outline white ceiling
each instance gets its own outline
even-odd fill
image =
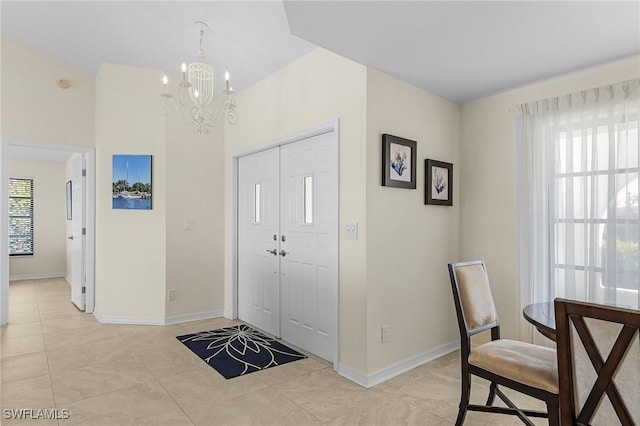
[[[217,71],[216,86],[222,88],[222,73],[228,68],[237,93],[313,49],[317,45],[397,77],[419,87],[457,102],[464,102],[558,75],[640,53],[640,1],[499,2],[369,1],[268,1],[151,2],[21,2],[1,1],[2,34],[94,75],[100,64],[106,62],[163,70],[170,74],[177,73],[180,62],[196,59],[198,35],[193,25],[196,20],[206,21],[214,31],[204,42],[207,58]]]

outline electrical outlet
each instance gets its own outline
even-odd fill
[[[381,343],[385,343],[389,342],[390,334],[389,329],[389,325],[383,325],[381,328]]]
[[[176,290],[174,289],[168,289],[168,292],[167,297],[168,301],[175,301],[176,297]]]
[[[184,225],[184,229],[187,230],[192,230],[193,228],[193,219],[187,218],[189,219],[185,219]]]

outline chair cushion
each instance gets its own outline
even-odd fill
[[[468,358],[469,364],[482,368],[496,374],[527,385],[558,394],[558,375],[556,350],[549,348],[518,341],[503,339],[499,339],[473,348]]]
[[[497,321],[497,313],[494,304],[488,279],[487,274],[482,264],[474,264],[472,265],[462,266],[456,267],[455,272],[458,284],[463,311],[467,329],[471,331],[483,326]]]

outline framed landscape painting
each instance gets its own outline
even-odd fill
[[[453,164],[430,159],[425,159],[425,204],[452,206],[453,168]]]
[[[152,207],[152,155],[113,155],[112,172],[112,209],[121,209],[150,210]]]
[[[386,186],[410,189],[416,189],[416,170],[417,142],[387,134],[382,134],[382,185]]]

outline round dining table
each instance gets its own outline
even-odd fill
[[[546,302],[535,303],[525,306],[523,310],[523,315],[526,320],[535,326],[540,333],[551,340],[556,341],[556,327],[555,320],[554,301]]]

